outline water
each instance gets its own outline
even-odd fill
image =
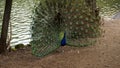
[[[31,16],[33,15],[32,10],[33,9],[35,4],[39,2],[36,0],[13,0],[12,11],[11,18],[10,22],[12,23],[12,37],[11,46],[15,46],[15,45],[23,43],[24,44],[28,44],[31,40],[31,26],[32,20]],[[105,0],[109,2],[107,2],[106,2],[102,0],[98,0],[98,4],[101,9],[101,15],[104,16],[108,16],[110,17],[114,14],[119,11],[120,4],[120,0],[116,0],[119,2],[110,2],[108,1],[110,0]],[[5,0],[0,0],[0,28],[1,30],[1,26],[3,14],[5,2]]]
[[[0,34],[1,32],[1,27],[3,16],[4,7],[5,3],[4,0],[1,0],[0,5]]]
[[[32,17],[31,19],[32,13],[32,9],[34,8],[35,0],[13,0],[13,2],[11,14],[11,18],[10,22],[12,23],[12,35],[11,46],[15,46],[15,45],[23,43],[21,44],[29,44],[29,43],[31,40],[31,27]],[[0,26],[2,22],[2,18],[4,9],[5,2],[4,4],[5,0],[2,0],[0,3]]]

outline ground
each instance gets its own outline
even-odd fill
[[[120,68],[120,20],[106,20],[104,25],[103,28],[106,32],[105,31],[104,37],[99,38],[99,42],[97,42],[94,46],[80,47],[81,48],[75,47],[70,47],[68,46],[62,47],[55,52],[48,55],[42,58],[34,57],[36,56],[31,55],[31,51],[30,48],[25,48],[27,49],[20,50],[13,52],[11,52],[5,55],[0,55],[0,68]]]

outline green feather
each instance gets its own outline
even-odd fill
[[[64,32],[60,32],[59,37],[60,40],[62,40],[64,36]]]

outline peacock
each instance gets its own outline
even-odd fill
[[[90,8],[92,7],[87,6],[86,1],[84,0],[42,0],[35,8],[33,12],[34,13],[33,17],[32,28],[32,39],[31,43],[32,47],[32,53],[37,56],[42,57],[46,55],[55,50],[61,46],[69,45],[70,46],[76,46],[80,47],[83,46],[91,45],[101,33],[101,31],[100,27],[101,23],[99,22],[100,18],[100,17],[95,15],[94,12],[95,11]]]
[[[66,39],[66,32],[61,32],[60,35],[61,42],[61,46],[65,46],[67,44]]]

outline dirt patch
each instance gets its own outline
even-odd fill
[[[24,49],[13,52],[11,52],[5,55],[0,55],[0,68],[120,68],[120,20],[106,20],[104,25],[103,28],[106,32],[105,31],[104,37],[99,38],[99,42],[97,42],[94,46],[82,47],[71,47],[67,46],[59,48],[56,52],[49,54],[49,55],[42,58],[40,58],[36,57],[31,54],[31,49],[29,48]]]

